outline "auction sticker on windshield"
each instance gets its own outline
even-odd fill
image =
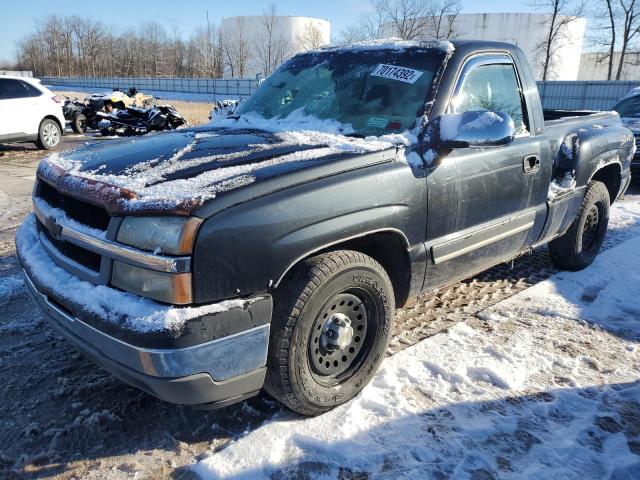
[[[391,79],[413,84],[419,79],[423,72],[421,71],[409,68],[385,64],[378,64],[371,74],[373,76]]]

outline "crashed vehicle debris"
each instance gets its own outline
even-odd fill
[[[153,107],[144,109],[135,107],[129,107],[125,109],[117,110],[113,110],[107,113],[103,112],[97,112],[97,118],[102,121],[100,130],[101,134],[106,136],[113,135],[127,136],[138,135],[142,135],[153,131],[172,130],[188,125],[187,120],[183,116],[179,114],[175,108],[170,105],[159,105]]]
[[[100,130],[103,135],[140,135],[153,131],[174,129],[188,124],[172,105],[154,105],[155,97],[138,92],[135,88],[130,88],[126,93],[116,89],[108,93],[97,93],[89,95],[81,102],[76,99],[66,99],[63,108],[65,119],[70,122],[74,133],[84,133],[87,129]]]
[[[81,350],[124,381],[169,402],[213,409],[255,395],[263,388],[293,410],[315,416],[349,400],[369,382],[384,357],[397,307],[423,292],[437,289],[546,244],[555,265],[572,271],[587,267],[598,253],[607,229],[609,206],[625,192],[630,179],[629,164],[635,152],[634,138],[615,112],[593,113],[543,111],[532,73],[521,50],[510,44],[461,40],[452,42],[377,42],[301,53],[285,63],[231,116],[206,126],[93,145],[46,159],[38,168],[33,210],[16,234],[17,250],[31,294],[53,327]]]

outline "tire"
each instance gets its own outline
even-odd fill
[[[360,252],[341,250],[319,255],[301,262],[275,292],[265,387],[268,393],[294,411],[309,416],[318,415],[348,401],[360,392],[370,381],[384,357],[392,328],[395,306],[392,284],[386,272],[378,262]]]
[[[39,149],[49,150],[57,147],[60,143],[62,135],[61,129],[57,122],[49,118],[45,118],[41,123],[39,129],[36,144]]]
[[[572,271],[582,270],[591,264],[597,255],[602,245],[607,229],[609,219],[610,201],[608,190],[602,182],[592,181],[588,186],[578,214],[567,232],[549,243],[549,252],[553,264],[559,268]]]
[[[85,116],[81,113],[77,113],[74,117],[72,123],[71,122],[72,130],[76,133],[81,134],[85,132],[86,130],[86,124],[87,120]]]

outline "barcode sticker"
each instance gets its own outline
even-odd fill
[[[396,80],[407,83],[413,84],[422,76],[423,72],[421,71],[405,67],[385,64],[378,64],[370,75],[374,76]]]

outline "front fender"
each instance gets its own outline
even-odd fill
[[[426,183],[424,177],[418,174],[406,162],[396,160],[315,180],[247,201],[222,211],[205,220],[199,231],[194,252],[193,268],[194,280],[194,300],[199,303],[266,291],[276,286],[289,269],[299,261],[313,253],[349,239],[380,231],[393,231],[402,237],[406,248],[423,241],[426,227]]]

